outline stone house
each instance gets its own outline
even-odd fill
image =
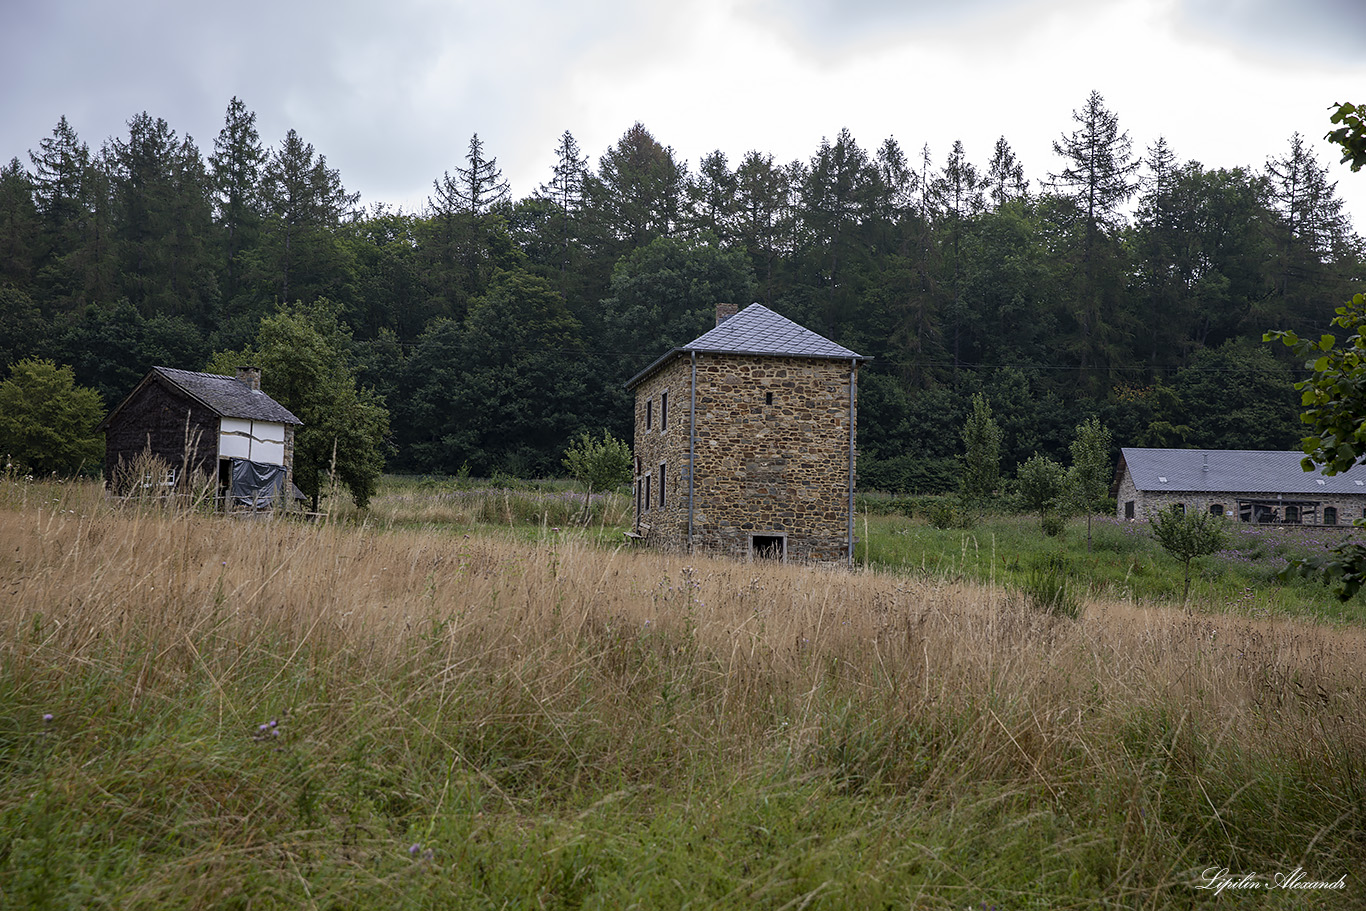
[[[1302,470],[1303,453],[1292,451],[1247,451],[1123,448],[1114,486],[1118,519],[1150,519],[1157,512],[1172,505],[1229,517],[1248,523],[1329,526],[1351,526],[1355,519],[1366,517],[1366,465],[1333,476]]]
[[[748,558],[761,557],[847,564],[853,562],[856,453],[857,373],[863,357],[756,303],[735,314],[735,305],[718,305],[716,326],[688,344],[665,353],[625,384],[635,393],[634,451],[635,534],[656,545],[689,550],[696,548]]]
[[[239,367],[235,378],[155,366],[133,391],[100,425],[106,434],[105,480],[111,491],[127,495],[135,487],[171,492],[197,475],[213,482],[221,505],[260,508],[279,502],[294,490],[292,473],[295,429],[302,425],[298,418],[260,389],[261,371],[255,367]],[[151,478],[146,457],[153,456],[164,475]]]

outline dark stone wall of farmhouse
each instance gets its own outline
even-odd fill
[[[118,488],[127,471],[120,464],[130,466],[141,456],[149,451],[182,473],[200,471],[211,473],[216,471],[219,419],[215,413],[190,399],[176,394],[157,381],[152,381],[124,405],[106,428],[105,479],[111,487]]]
[[[697,363],[696,477],[694,491],[694,544],[700,548],[748,557],[752,535],[783,536],[789,559],[844,563],[847,557],[850,434],[857,434],[850,420],[850,363],[839,360],[698,354]],[[636,421],[637,497],[643,505],[645,482],[649,484],[652,507],[640,514],[652,537],[664,545],[683,546],[687,540],[691,364],[683,354],[637,388]],[[664,467],[664,506],[657,506],[661,463]]]

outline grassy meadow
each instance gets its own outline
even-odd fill
[[[1230,603],[1214,569],[1190,605],[1132,581],[1169,569],[1146,551],[1093,547],[1114,569],[1083,575],[1084,531],[1016,553],[1004,523],[942,533],[899,516],[869,516],[855,572],[689,557],[615,546],[629,504],[611,495],[589,504],[554,490],[505,489],[467,496],[452,484],[391,483],[364,515],[338,510],[321,523],[243,520],[105,499],[97,486],[3,480],[0,485],[0,908],[1015,908],[1366,907],[1366,633],[1350,610],[1326,621],[1288,602]],[[1065,547],[1077,573],[1080,619],[1039,611],[1016,575],[1046,547]],[[1208,889],[1207,870],[1270,878],[1301,870],[1302,881],[1341,882],[1334,890]]]

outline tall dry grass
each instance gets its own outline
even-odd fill
[[[1206,866],[1270,872],[1299,864],[1335,877],[1366,861],[1366,633],[1288,621],[1256,620],[1089,602],[1079,623],[1041,614],[1012,594],[974,585],[596,547],[569,532],[536,546],[482,537],[111,509],[101,501],[57,494],[14,498],[0,512],[0,654],[13,744],[50,705],[71,764],[145,742],[140,717],[181,718],[181,762],[200,748],[217,758],[194,766],[215,781],[214,764],[235,768],[232,751],[270,737],[302,756],[338,755],[365,743],[365,823],[342,792],[290,799],[306,831],[405,832],[440,815],[453,780],[479,789],[482,811],[519,817],[558,806],[589,807],[625,792],[654,807],[715,801],[747,782],[820,780],[823,793],[892,801],[910,844],[933,829],[963,852],[988,851],[1000,826],[1058,830],[1058,863],[1086,869],[1076,895],[1147,907],[1206,897],[1191,887]],[[233,840],[223,807],[241,827],[269,800],[224,782],[175,786],[212,838]],[[921,870],[919,898],[948,902],[990,892],[992,872]],[[950,840],[957,826],[984,843]],[[13,747],[9,769],[25,766]]]

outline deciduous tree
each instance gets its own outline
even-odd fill
[[[376,489],[384,464],[389,428],[388,412],[382,400],[368,389],[359,387],[348,359],[351,332],[339,319],[339,306],[321,298],[309,304],[295,303],[262,320],[252,347],[242,353],[226,352],[215,355],[208,370],[231,375],[236,364],[253,363],[262,369],[262,389],[294,413],[304,423],[295,436],[294,481],[317,507],[332,473],[346,487],[358,507],[365,508]]]
[[[1070,447],[1072,464],[1067,476],[1067,485],[1072,507],[1087,516],[1087,552],[1092,548],[1092,518],[1101,507],[1109,491],[1114,472],[1111,449],[1111,433],[1098,419],[1093,417],[1078,425]]]
[[[999,483],[1000,469],[1001,430],[992,415],[991,406],[985,395],[978,393],[972,397],[972,410],[965,423],[961,434],[964,445],[962,488],[965,499],[975,503],[983,502],[994,496]]]
[[[1195,559],[1216,553],[1226,545],[1228,535],[1226,520],[1208,513],[1182,510],[1177,504],[1157,513],[1151,524],[1151,535],[1169,555],[1182,563],[1184,580],[1183,591],[1183,600],[1189,597],[1191,566]]]
[[[0,383],[0,455],[14,468],[37,475],[73,476],[79,472],[97,473],[102,464],[105,442],[97,427],[105,413],[102,399],[96,391],[76,385],[72,368],[39,359],[24,359],[11,366],[8,379]]]
[[[614,489],[630,482],[632,478],[632,455],[630,446],[605,431],[600,440],[592,438],[585,430],[575,442],[566,449],[562,464],[571,477],[585,486],[584,519],[588,519],[592,493],[596,490],[601,491]]]
[[[1048,530],[1047,517],[1050,511],[1059,512],[1066,506],[1067,473],[1060,464],[1044,456],[1035,453],[1031,458],[1018,467],[1016,478],[1020,505],[1026,510],[1038,513],[1042,529]]]

